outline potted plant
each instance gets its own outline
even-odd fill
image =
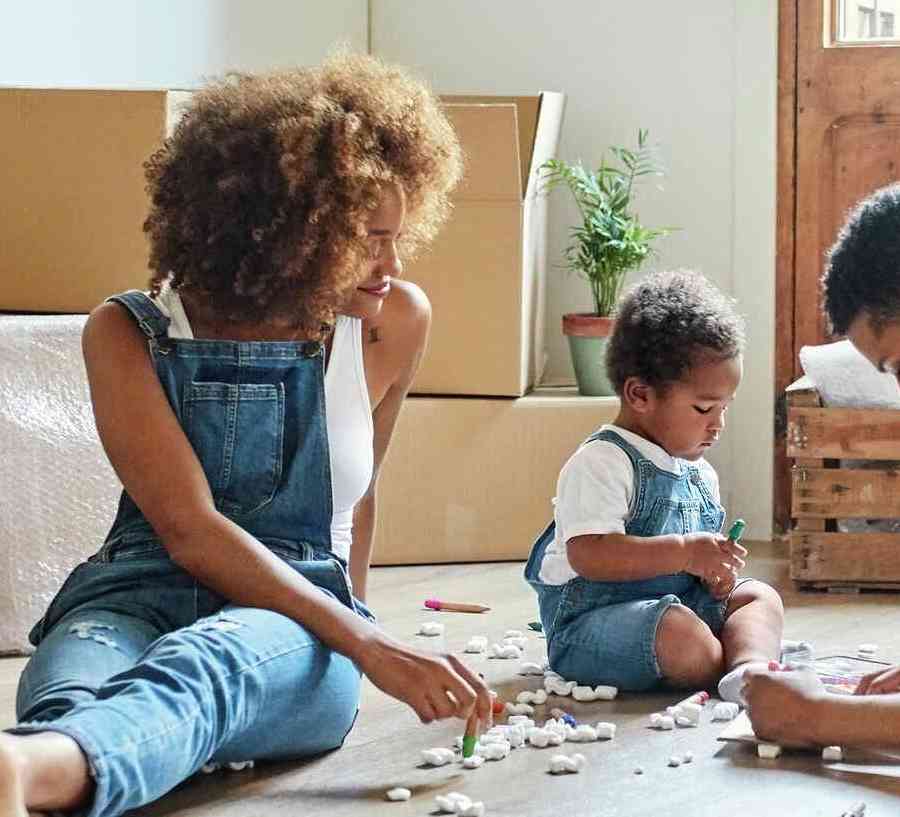
[[[580,211],[582,223],[571,228],[571,242],[564,252],[566,267],[582,276],[590,286],[594,309],[593,313],[572,313],[563,315],[563,332],[568,338],[579,391],[583,395],[612,395],[614,391],[607,376],[605,362],[606,346],[614,325],[613,314],[627,273],[639,267],[651,253],[653,241],[672,232],[666,228],[649,228],[642,225],[633,209],[635,182],[646,176],[662,176],[662,168],[655,151],[647,143],[647,130],[640,129],[636,151],[616,146],[610,148],[619,165],[607,164],[604,157],[597,171],[587,170],[581,163],[569,164],[562,160],[552,159],[543,164],[546,191],[565,184],[571,192]]]

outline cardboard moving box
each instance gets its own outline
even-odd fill
[[[79,313],[88,311],[109,295],[132,287],[143,288],[148,280],[147,245],[141,228],[148,209],[142,165],[163,140],[188,92],[131,90],[66,90],[0,88],[0,259],[0,310]]]
[[[465,178],[454,196],[454,211],[432,248],[406,267],[405,276],[421,285],[434,305],[429,348],[411,388],[414,394],[520,396],[539,380],[544,364],[543,335],[544,285],[546,269],[547,201],[541,190],[539,167],[556,153],[564,107],[563,94],[548,92],[528,97],[443,96],[445,110],[456,129],[467,158]]]
[[[612,421],[619,410],[617,398],[581,398],[573,390],[541,390],[519,399],[427,398],[417,396],[406,400],[379,480],[378,521],[372,564],[408,564],[526,559],[533,541],[550,519],[559,471],[578,445],[603,423]]]

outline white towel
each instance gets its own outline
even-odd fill
[[[814,384],[826,406],[843,407],[900,408],[900,389],[896,376],[879,372],[848,340],[817,346],[803,346],[799,355],[804,372]]]

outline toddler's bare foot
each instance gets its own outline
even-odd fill
[[[5,734],[0,734],[0,817],[28,817],[28,812],[25,806],[22,778],[23,768],[23,759],[21,755],[16,749],[16,737]]]

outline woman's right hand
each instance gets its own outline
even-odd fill
[[[492,703],[488,688],[484,681],[469,669],[454,655],[427,652],[402,644],[379,632],[361,653],[358,663],[363,673],[383,692],[409,705],[424,724],[451,717],[466,719],[474,712],[484,731],[492,725]]]
[[[720,534],[703,532],[684,535],[683,539],[687,553],[687,561],[685,571],[700,578],[712,588],[734,582],[735,577],[745,565],[743,558],[748,553],[742,546]]]
[[[894,666],[865,675],[861,680],[854,694],[859,695],[874,695],[900,692],[900,666]]]

